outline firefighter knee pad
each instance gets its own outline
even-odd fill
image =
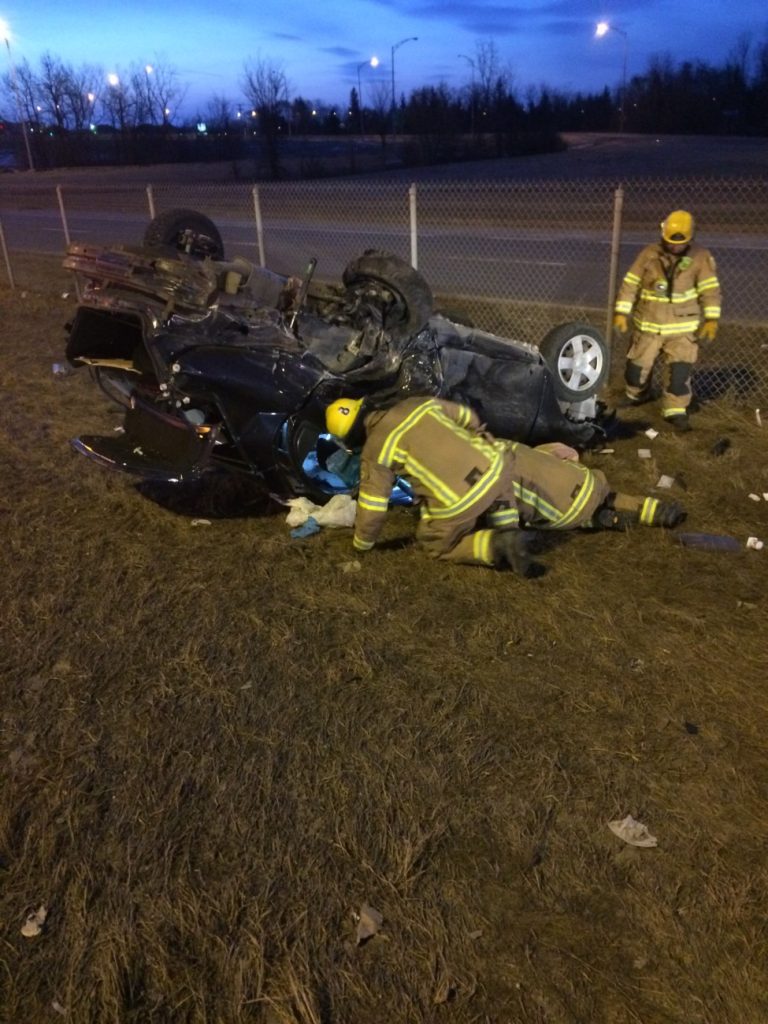
[[[688,383],[691,373],[693,364],[684,362],[676,362],[670,364],[669,377],[669,393],[678,396],[686,396],[690,394],[690,388]]]
[[[625,371],[625,381],[628,386],[639,388],[643,386],[643,367],[636,363],[627,360]]]

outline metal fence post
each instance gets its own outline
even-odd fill
[[[146,187],[146,191],[150,220],[154,220],[156,213],[153,190],[153,186],[149,183]]]
[[[62,185],[56,185],[56,191],[60,214],[66,245],[69,246],[71,242],[63,195]]]
[[[263,224],[260,203],[259,191],[257,186],[253,186],[253,195],[254,213],[256,225],[260,266],[266,267]]]
[[[610,352],[612,345],[613,321],[613,312],[618,276],[618,266],[620,251],[620,244],[624,194],[623,187],[619,185],[614,194],[613,219],[610,255],[606,321],[606,341]]]
[[[417,187],[415,183],[412,183],[409,188],[409,200],[410,234],[411,264],[414,269],[418,269],[418,230],[417,207]]]
[[[69,247],[71,243],[71,238],[69,230],[64,201],[62,185],[57,185],[56,190],[62,224],[65,238],[66,246]],[[73,275],[75,286],[75,290],[78,301],[81,301],[82,295],[79,280],[76,274],[73,271]]]
[[[15,291],[15,283],[11,264],[7,247],[2,221],[0,221],[0,243],[6,267],[9,284],[11,289]]]

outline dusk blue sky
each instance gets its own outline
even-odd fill
[[[473,69],[458,53],[474,59],[478,44],[492,40],[522,99],[528,87],[545,84],[563,92],[595,91],[620,84],[624,54],[624,37],[616,31],[596,40],[594,25],[603,18],[626,32],[628,76],[643,71],[652,55],[668,54],[676,61],[687,59],[722,63],[740,39],[749,34],[755,46],[768,40],[768,6],[764,0],[644,0],[640,3],[629,0],[560,0],[504,4],[495,0],[293,0],[262,0],[257,4],[195,0],[0,0],[0,15],[10,27],[14,61],[28,60],[34,68],[45,51],[73,65],[96,64],[108,72],[159,61],[174,67],[186,88],[185,113],[204,112],[208,97],[215,93],[237,103],[243,99],[240,82],[245,61],[263,59],[281,64],[293,95],[345,106],[351,88],[357,86],[358,64],[376,54],[382,65],[361,70],[362,99],[376,78],[390,80],[391,47],[408,36],[419,38],[398,48],[395,58],[396,91],[408,93],[414,87],[444,82],[455,88],[469,83]]]

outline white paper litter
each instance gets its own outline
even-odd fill
[[[759,408],[755,408],[755,416],[756,422],[758,427],[762,427],[762,422],[760,410]]]
[[[191,520],[191,527],[202,526],[211,526],[211,521],[207,519],[201,518],[196,518]]]
[[[358,921],[356,935],[356,943],[358,946],[362,944],[377,933],[383,924],[383,915],[376,909],[364,903],[360,909],[358,916]]]
[[[332,497],[326,505],[320,506],[315,504],[305,497],[294,498],[285,503],[292,506],[286,518],[286,523],[291,527],[302,526],[311,515],[319,525],[326,527],[350,527],[354,526],[357,505],[356,501],[348,494],[337,494]]]
[[[341,569],[343,573],[347,574],[359,572],[362,568],[361,563],[357,560],[354,560],[341,563]]]
[[[749,493],[748,495],[749,499],[754,500],[752,501],[760,502],[761,500],[761,496],[755,493]]]
[[[764,542],[756,537],[750,536],[746,542],[746,547],[750,549],[762,550],[764,546]]]
[[[623,819],[609,822],[608,826],[615,835],[630,845],[646,848],[657,847],[658,839],[650,833],[646,825],[635,820],[630,814]]]
[[[653,440],[658,436],[659,432],[653,428],[648,428],[644,433],[649,439]]]
[[[674,477],[667,475],[662,475],[657,482],[656,487],[659,488],[667,489],[672,487],[675,481]]]
[[[613,448],[604,448],[599,450],[597,454],[611,454],[615,453],[615,449]]]
[[[763,492],[762,496],[764,501],[768,502],[768,492]]]
[[[21,934],[26,937],[35,937],[41,934],[43,925],[47,916],[47,907],[42,903],[36,910],[28,914],[24,923],[21,928]]]
[[[638,449],[638,457],[642,459],[648,459],[652,458],[652,453],[650,449]]]

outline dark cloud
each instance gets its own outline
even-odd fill
[[[352,59],[357,57],[358,51],[347,47],[337,46],[325,47],[320,48],[320,52],[344,59]]]

